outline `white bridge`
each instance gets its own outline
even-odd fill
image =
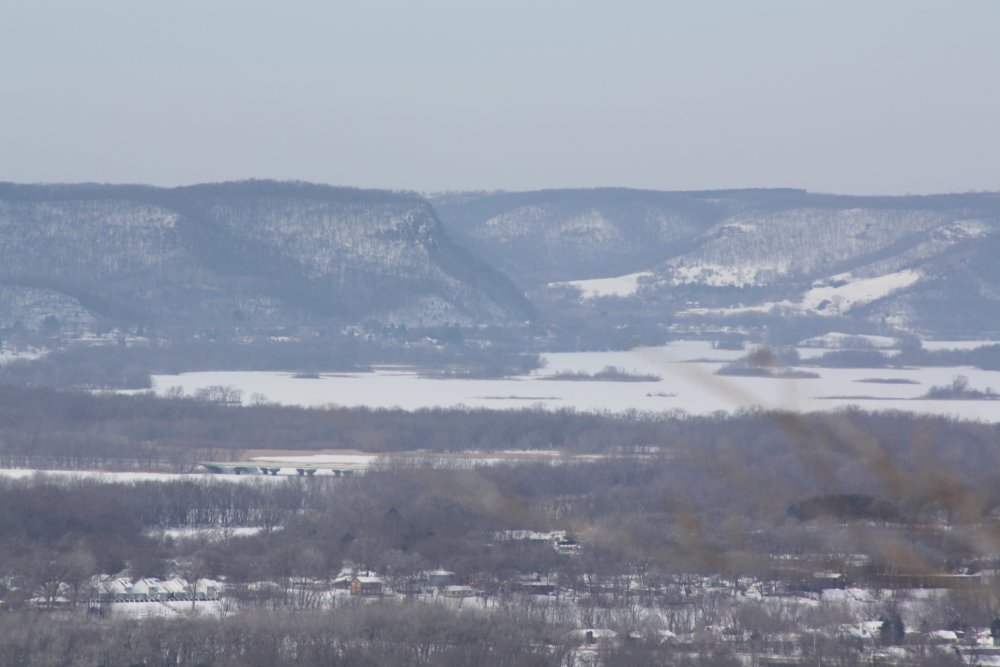
[[[323,470],[327,470],[336,476],[346,476],[362,472],[367,468],[367,463],[351,462],[332,463],[292,461],[285,462],[268,460],[269,461],[197,461],[196,465],[203,467],[210,473],[219,474],[251,475],[259,474],[276,476],[284,470],[293,470],[300,476],[312,476]]]

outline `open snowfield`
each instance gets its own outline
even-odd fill
[[[222,602],[215,600],[209,601],[198,601],[193,604],[189,601],[159,601],[137,602],[117,602],[109,605],[110,615],[114,618],[130,618],[134,619],[153,618],[169,618],[199,616],[217,617],[222,615]]]
[[[920,274],[912,269],[871,278],[852,280],[849,275],[834,277],[842,279],[835,285],[814,287],[806,292],[801,303],[802,308],[825,314],[842,314],[857,306],[867,304],[885,297],[895,291],[911,286],[921,278]]]
[[[933,351],[946,350],[970,350],[985,346],[997,344],[997,341],[983,340],[961,340],[957,341],[945,340],[923,340],[922,347],[927,350]]]
[[[201,481],[208,483],[219,481],[234,482],[263,480],[266,484],[285,476],[297,475],[293,469],[277,476],[253,475],[219,475],[206,472],[172,473],[125,471],[67,470],[47,470],[19,468],[0,468],[0,478],[11,479],[59,482],[71,482],[77,480],[90,480],[107,483],[133,484],[139,482]]]
[[[179,527],[147,531],[148,535],[158,538],[185,539],[218,539],[254,536],[264,531],[263,527],[257,526],[240,526],[234,527],[206,526],[204,527]]]
[[[46,355],[48,351],[44,349],[38,349],[32,348],[20,350],[12,350],[8,348],[0,348],[0,365],[20,360],[32,360],[40,358]]]
[[[550,284],[550,287],[561,287],[565,286],[574,287],[580,290],[582,299],[588,299],[611,296],[620,297],[628,297],[633,295],[638,291],[640,278],[653,277],[653,273],[646,271],[608,278],[578,280],[555,283]]]
[[[723,364],[743,356],[743,351],[715,350],[706,342],[686,341],[653,348],[639,348],[629,351],[546,354],[546,367],[528,376],[502,379],[441,379],[420,377],[418,369],[383,369],[368,373],[326,375],[313,379],[295,378],[292,373],[264,372],[206,372],[153,376],[154,391],[163,394],[175,386],[190,395],[211,385],[229,385],[243,390],[245,402],[256,394],[276,403],[312,407],[334,405],[408,409],[462,406],[493,409],[534,408],[553,410],[663,412],[677,410],[699,415],[757,407],[798,411],[825,411],[854,406],[869,410],[897,410],[992,422],[1000,422],[1000,402],[980,400],[920,400],[930,387],[949,384],[956,375],[968,376],[970,389],[1000,389],[1000,372],[961,367],[939,367],[896,369],[809,369],[821,375],[815,379],[779,379],[714,375]],[[658,375],[660,382],[566,381],[539,379],[561,373],[595,373],[610,365],[632,373]],[[859,379],[907,379],[915,384],[859,383]]]
[[[869,304],[916,283],[922,277],[917,271],[906,270],[898,272],[870,278],[854,279],[848,274],[830,277],[830,284],[818,285],[806,291],[798,301],[764,302],[756,305],[729,307],[697,307],[677,312],[681,315],[705,315],[728,316],[756,313],[786,312],[830,316],[843,315],[854,307]]]

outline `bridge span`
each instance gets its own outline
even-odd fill
[[[258,474],[276,476],[280,474],[291,474],[292,470],[299,476],[313,476],[322,471],[327,471],[334,476],[346,476],[362,473],[367,468],[367,464],[349,462],[333,463],[290,461],[286,462],[269,460],[267,461],[195,461],[196,465],[213,474],[253,475]]]

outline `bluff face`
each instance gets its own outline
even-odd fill
[[[347,325],[461,326],[500,325],[537,320],[546,337],[525,343],[592,349],[623,347],[673,336],[783,331],[785,342],[831,332],[899,334],[907,331],[939,337],[1000,336],[1000,195],[993,193],[907,197],[852,197],[813,194],[797,190],[666,192],[608,189],[449,194],[425,199],[417,194],[262,181],[176,187],[0,184],[0,333],[68,337],[117,328],[165,338],[217,332],[229,338],[287,330],[340,331]]]
[[[1000,193],[897,197],[856,197],[813,194],[797,190],[752,190],[688,192],[659,192],[615,189],[445,195],[432,200],[451,237],[490,260],[518,282],[544,310],[558,306],[560,294],[598,312],[614,312],[623,317],[647,318],[652,308],[678,331],[760,326],[763,317],[782,318],[786,322],[816,317],[841,320],[836,327],[852,323],[861,329],[895,328],[945,336],[1000,333]]]
[[[386,324],[424,325],[519,322],[531,317],[531,308],[520,291],[507,278],[450,240],[427,201],[414,194],[340,188],[305,184],[250,181],[166,189],[141,186],[0,184],[0,328],[75,330],[120,326],[150,328],[160,332],[307,326],[320,328],[372,320]]]

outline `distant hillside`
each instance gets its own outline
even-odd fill
[[[0,337],[22,342],[118,330],[159,338],[268,336],[277,338],[350,331],[357,325],[391,345],[435,344],[446,338],[465,343],[455,330],[422,333],[421,327],[475,327],[468,346],[490,354],[485,338],[525,349],[620,348],[680,335],[765,337],[782,344],[834,332],[896,336],[909,331],[939,337],[1000,337],[1000,193],[906,197],[860,197],[820,195],[789,189],[682,192],[659,192],[622,189],[562,190],[516,193],[457,193],[424,198],[415,194],[265,181],[251,181],[175,188],[105,185],[0,185]],[[540,328],[501,331],[486,327],[538,319]]]
[[[444,232],[431,206],[418,195],[293,183],[254,181],[166,189],[143,186],[0,184],[0,329],[83,329],[106,326],[138,326],[159,331],[309,326],[324,327],[373,320],[384,324],[429,325],[520,321],[532,316],[528,302],[507,278],[451,241]]]
[[[968,335],[1000,331],[1000,193],[900,197],[862,197],[819,195],[797,190],[749,190],[689,192],[660,192],[614,189],[442,195],[433,200],[446,229],[455,238],[505,270],[540,303],[554,301],[567,290],[578,290],[577,299],[602,302],[593,307],[648,318],[647,310],[655,305],[663,322],[672,321],[675,329],[700,330],[758,323],[763,316],[840,318],[872,327],[913,329],[940,335]]]
[[[452,236],[478,253],[489,257],[523,285],[534,286],[552,281],[613,276],[652,266],[666,257],[686,251],[700,232],[724,215],[724,210],[695,196],[681,193],[612,189],[558,190],[517,193],[466,193],[442,195],[432,200],[445,227]]]

